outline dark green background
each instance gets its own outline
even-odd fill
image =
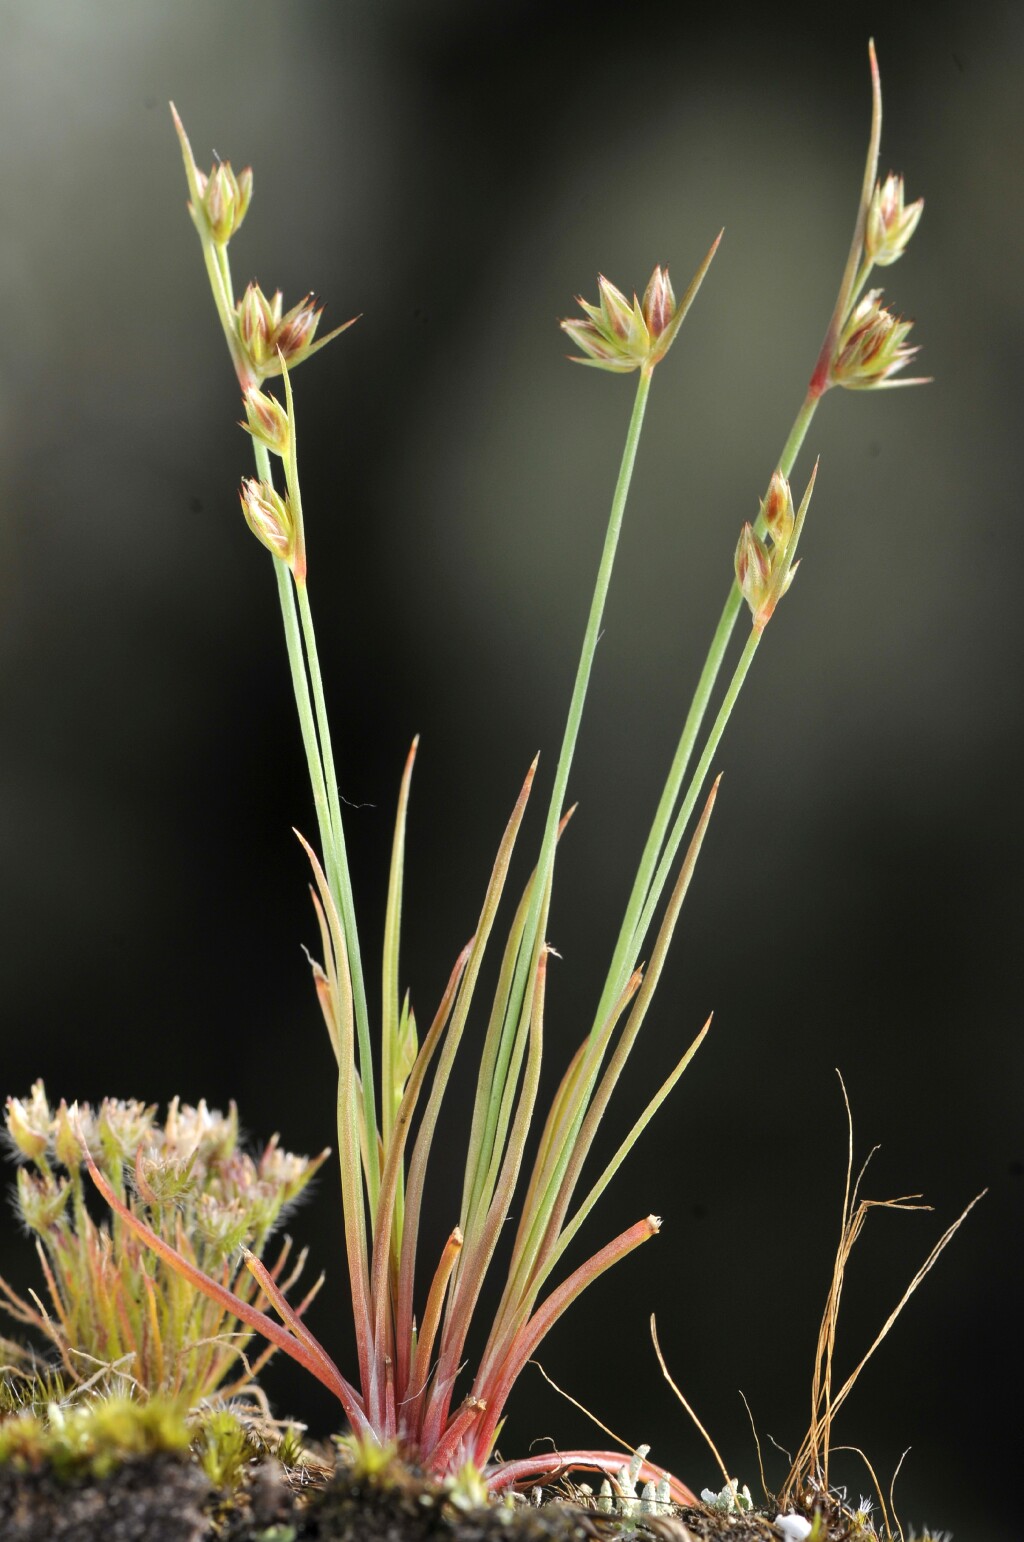
[[[872,1196],[922,1191],[935,1215],[876,1218],[850,1267],[838,1358],[841,1373],[855,1361],[942,1229],[983,1185],[991,1192],[891,1335],[842,1415],[837,1437],[863,1446],[886,1482],[906,1445],[896,1504],[905,1522],[951,1528],[963,1542],[1010,1542],[1018,1443],[999,1408],[1019,1379],[1022,1191],[1020,948],[1021,79],[1024,15],[1017,4],[693,9],[670,3],[86,4],[0,4],[0,840],[3,1091],[22,1092],[41,1074],[53,1096],[238,1099],[248,1130],[312,1152],[332,1140],[331,1063],[298,943],[315,940],[292,824],[312,827],[267,558],[243,529],[234,488],[250,464],[234,386],[206,287],[165,102],[174,96],[199,155],[255,164],[256,201],[232,253],[237,279],[325,297],[329,320],[364,319],[296,379],[311,567],[367,951],[376,954],[394,794],[408,740],[422,732],[410,827],[404,977],[425,1020],[473,923],[499,832],[533,753],[551,776],[631,396],[631,383],[570,367],[555,322],[602,271],[629,288],[666,261],[681,288],[721,224],[727,233],[705,290],[655,388],[571,791],[581,808],[562,853],[552,921],[547,1063],[553,1079],[586,1027],[643,836],[729,576],[732,547],[772,469],[817,352],[849,240],[868,127],[867,36],[876,35],[887,102],[882,157],[928,205],[910,254],[880,279],[915,327],[927,389],[825,399],[794,480],[822,461],[800,578],[770,630],[720,756],[724,787],[672,963],[610,1123],[616,1139],[711,1008],[717,1019],[706,1046],[587,1229],[592,1248],[649,1210],[665,1216],[663,1235],[596,1287],[542,1348],[544,1366],[583,1403],[698,1488],[715,1479],[710,1456],[659,1377],[646,1325],[655,1310],[670,1366],[740,1479],[757,1486],[754,1448],[737,1388],[747,1393],[776,1483],[807,1424],[812,1347],[838,1231],[847,1133],[834,1068],[846,1078]],[[328,1177],[293,1225],[330,1276],[313,1325],[344,1365],[350,1361],[336,1183]],[[512,1398],[502,1449],[592,1441],[590,1428],[530,1370]],[[460,1081],[431,1177],[430,1250],[456,1220],[467,1087]],[[284,1367],[269,1382],[278,1403],[324,1432],[335,1414],[316,1387]],[[35,1280],[31,1248],[10,1229],[0,1265],[20,1285]],[[852,1457],[844,1475],[856,1495],[869,1481]]]

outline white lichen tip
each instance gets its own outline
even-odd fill
[[[812,1522],[805,1517],[795,1514],[784,1515],[778,1514],[775,1519],[774,1526],[788,1542],[804,1542],[813,1529]]]

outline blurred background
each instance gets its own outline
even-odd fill
[[[839,1232],[847,1137],[836,1067],[845,1078],[871,1197],[923,1193],[935,1213],[874,1217],[848,1271],[837,1372],[853,1367],[934,1241],[979,1189],[990,1190],[893,1331],[841,1414],[835,1438],[864,1448],[885,1485],[908,1445],[895,1496],[901,1518],[983,1542],[1017,1536],[1011,1403],[1022,1368],[1021,660],[1019,533],[1024,10],[1011,2],[780,8],[459,1],[185,5],[5,1],[0,6],[0,281],[6,305],[0,385],[0,965],[4,1092],[22,1094],[41,1075],[53,1097],[237,1100],[248,1132],[311,1153],[334,1140],[330,1053],[299,946],[316,936],[292,825],[313,831],[269,560],[242,525],[235,487],[251,466],[236,389],[207,289],[166,102],[176,100],[202,166],[218,155],[255,168],[255,202],[231,252],[235,280],[324,298],[328,324],[363,318],[295,379],[313,597],[336,736],[365,951],[376,954],[397,782],[409,740],[423,735],[411,806],[403,976],[424,1021],[473,925],[494,849],[529,761],[540,750],[542,793],[528,823],[517,884],[538,838],[633,391],[633,382],[570,367],[556,323],[603,273],[631,291],[667,262],[680,291],[721,225],[726,239],[678,344],[657,376],[570,794],[581,806],[559,857],[547,1026],[549,1087],[588,1026],[644,836],[725,591],[740,521],[752,516],[804,393],[846,256],[867,144],[867,37],[876,36],[886,99],[882,158],[928,206],[908,256],[878,279],[914,328],[927,388],[825,398],[793,481],[822,459],[800,580],[772,625],[718,758],[723,789],[668,972],[609,1123],[609,1151],[711,1009],[716,1021],[704,1048],[586,1229],[591,1250],[651,1210],[666,1218],[662,1236],[600,1281],[541,1348],[543,1366],[584,1405],[696,1487],[720,1484],[708,1451],[660,1377],[647,1329],[653,1311],[670,1367],[740,1480],[758,1488],[746,1393],[775,1485],[807,1427],[814,1342]],[[326,1175],[292,1227],[331,1277],[310,1321],[343,1366],[351,1360],[336,1181]],[[529,1370],[511,1401],[503,1452],[604,1439]],[[430,1253],[456,1220],[474,1042],[468,1038],[431,1184]],[[283,1364],[267,1377],[274,1404],[326,1435],[337,1413],[319,1387]],[[11,1222],[0,1245],[0,1270],[20,1288],[37,1282],[35,1257]],[[851,1456],[835,1472],[859,1496],[870,1478]]]

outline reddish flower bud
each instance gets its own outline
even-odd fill
[[[646,289],[642,304],[642,311],[651,339],[658,339],[675,315],[676,303],[667,268],[656,266]]]

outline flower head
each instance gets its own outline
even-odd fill
[[[282,457],[287,455],[291,439],[291,428],[288,412],[277,398],[253,387],[244,394],[243,402],[247,422],[240,425],[259,443],[265,446],[270,452]]]
[[[877,184],[867,212],[864,242],[865,254],[875,265],[890,265],[903,255],[923,212],[924,200],[920,199],[909,205],[905,205],[903,178],[890,173],[884,183]]]
[[[259,381],[282,372],[282,362],[290,368],[305,360],[358,320],[355,316],[319,340],[313,340],[324,310],[311,292],[283,315],[283,296],[279,290],[269,300],[258,284],[251,282],[235,308],[237,335],[253,375]]]
[[[771,555],[766,545],[749,521],[742,526],[735,554],[734,563],[737,584],[753,615],[757,615],[769,591],[772,570]]]
[[[201,197],[201,208],[213,241],[218,245],[226,245],[241,225],[251,201],[253,182],[252,169],[248,167],[236,176],[229,162],[220,162],[213,167],[209,177],[197,171],[196,178]]]
[[[298,532],[290,501],[287,497],[282,497],[269,483],[246,477],[241,484],[240,497],[243,514],[253,534],[276,557],[294,569],[298,553]]]
[[[677,303],[667,269],[656,265],[641,300],[634,294],[632,303],[613,283],[599,275],[599,303],[595,306],[578,296],[578,301],[588,320],[564,319],[559,324],[586,357],[575,357],[574,361],[614,372],[626,373],[641,367],[650,370],[665,356],[679,330],[721,240],[719,235],[713,243],[681,301]]]
[[[893,376],[915,356],[920,349],[905,344],[913,323],[897,317],[880,303],[881,289],[868,291],[853,309],[838,339],[830,370],[830,383],[850,389],[866,389],[923,383],[920,379],[892,380]]]
[[[586,357],[574,361],[615,372],[630,372],[646,362],[650,354],[651,334],[639,300],[634,293],[632,305],[620,290],[603,276],[599,276],[599,303],[595,306],[578,296],[578,302],[589,319],[584,321],[566,319],[559,322],[562,328]]]
[[[737,585],[750,610],[755,630],[763,631],[778,602],[791,586],[798,564],[794,559],[818,471],[816,465],[798,509],[795,514],[789,482],[778,469],[773,475],[767,493],[760,505],[760,516],[771,539],[770,547],[749,522],[742,526],[734,561]]]
[[[8,1097],[6,1105],[6,1123],[9,1136],[18,1153],[23,1157],[34,1161],[45,1155],[52,1135],[52,1118],[43,1082],[39,1080],[33,1084],[29,1098]]]

